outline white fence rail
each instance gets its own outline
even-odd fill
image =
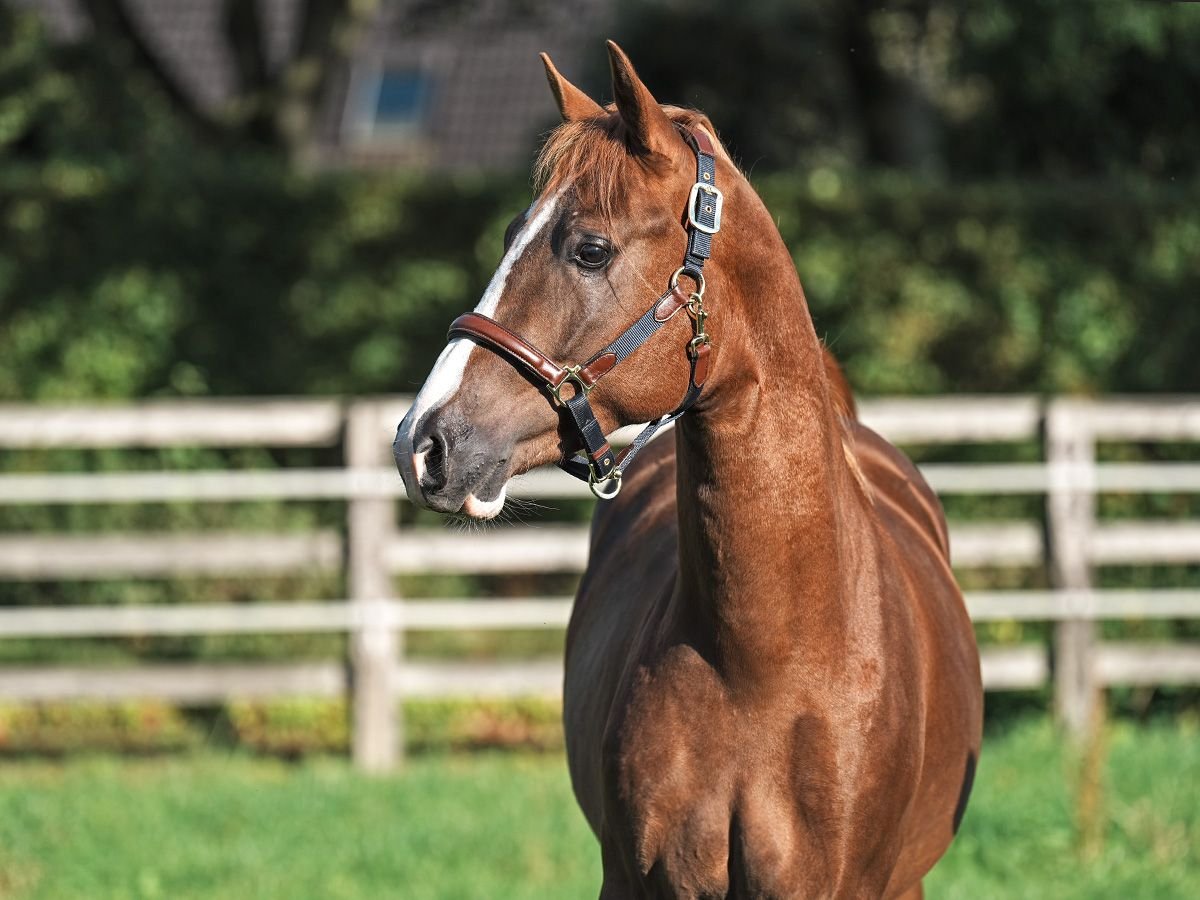
[[[554,661],[476,664],[418,661],[403,655],[403,634],[417,630],[562,629],[569,613],[570,598],[423,600],[396,597],[394,575],[440,573],[576,572],[586,564],[587,536],[583,526],[511,527],[480,534],[396,528],[395,505],[404,492],[390,461],[389,444],[408,399],[396,397],[352,401],[296,400],[154,403],[108,408],[0,407],[0,449],[204,446],[343,447],[343,465],[320,469],[0,475],[2,506],[268,500],[345,500],[346,528],[297,533],[0,534],[0,580],[84,580],[133,577],[257,575],[308,570],[346,571],[347,600],[165,607],[0,607],[0,638],[330,632],[351,636],[348,663],[144,665],[122,670],[53,666],[0,668],[0,700],[157,697],[181,703],[208,703],[234,697],[351,694],[354,712],[354,756],[361,766],[378,771],[392,765],[403,742],[396,697],[471,694],[557,693],[562,670]],[[1101,441],[1200,441],[1200,398],[1148,398],[1090,401],[1020,397],[957,397],[878,400],[862,404],[863,420],[898,444],[1043,441],[1044,462],[1000,464],[930,464],[922,470],[941,494],[1033,494],[1046,499],[1046,520],[951,524],[955,567],[1049,566],[1052,589],[968,593],[974,619],[1056,622],[1053,646],[990,647],[983,650],[984,679],[989,690],[1024,689],[1054,682],[1059,711],[1071,727],[1082,728],[1105,684],[1200,683],[1200,645],[1098,643],[1095,621],[1122,618],[1200,618],[1200,589],[1104,590],[1093,586],[1094,566],[1200,562],[1200,521],[1096,521],[1096,494],[1106,492],[1200,492],[1200,463],[1098,463],[1095,445]],[[561,474],[541,470],[516,481],[512,494],[532,498],[583,497],[587,491]]]

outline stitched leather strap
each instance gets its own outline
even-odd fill
[[[489,317],[475,312],[470,312],[459,316],[452,324],[448,332],[448,339],[469,338],[497,352],[552,387],[560,385],[567,373],[564,368],[551,360],[542,352]]]
[[[488,316],[473,311],[461,315],[451,323],[448,333],[448,339],[468,338],[488,348],[523,368],[550,387],[560,386],[568,374],[567,367],[555,362],[544,353]],[[680,287],[667,290],[633,325],[627,328],[620,336],[591,357],[579,370],[578,376],[590,389],[617,364],[639,348],[687,304],[688,298]]]

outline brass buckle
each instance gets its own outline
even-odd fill
[[[699,346],[710,343],[710,339],[706,331],[706,322],[708,314],[704,307],[702,294],[698,293],[692,293],[687,302],[686,309],[693,322],[694,337],[689,341],[688,348],[689,355],[694,358]]]
[[[557,406],[563,406],[565,402],[561,395],[562,387],[569,381],[576,385],[576,394],[581,392],[586,396],[594,386],[586,384],[579,373],[583,370],[581,365],[566,367],[564,376],[559,383],[549,387],[554,401]]]

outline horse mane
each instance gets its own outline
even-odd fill
[[[827,346],[822,346],[823,363],[826,377],[829,383],[831,396],[837,413],[848,420],[858,420],[857,408],[853,393],[837,360]]]

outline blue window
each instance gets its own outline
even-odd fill
[[[419,127],[425,116],[428,105],[431,85],[428,76],[419,70],[410,68],[386,68],[380,73],[373,112],[373,132],[407,131]]]

